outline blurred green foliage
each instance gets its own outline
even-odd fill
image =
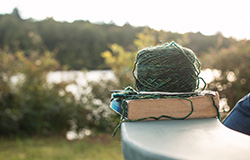
[[[121,27],[119,27],[112,23],[108,24],[93,24],[88,21],[74,21],[73,23],[63,22],[57,22],[52,18],[48,18],[42,21],[35,21],[32,19],[21,19],[18,10],[15,8],[11,14],[0,15],[0,48],[4,49],[8,48],[11,52],[22,50],[28,54],[28,51],[34,49],[42,51],[45,49],[53,52],[57,52],[56,59],[63,65],[68,65],[71,69],[80,70],[83,68],[91,69],[104,68],[104,62],[100,54],[103,51],[107,49],[107,44],[116,42],[126,47],[134,40],[136,33],[141,31],[140,27],[136,28],[128,24]]]
[[[48,52],[46,52],[41,55],[36,52],[29,53],[26,57],[23,52],[9,53],[5,51],[0,51],[0,135],[18,135],[23,136],[36,134],[41,135],[60,134],[64,134],[72,128],[72,122],[74,122],[76,132],[84,128],[87,128],[97,132],[101,130],[104,132],[109,130],[110,131],[113,126],[109,123],[108,118],[106,120],[101,114],[106,111],[98,109],[101,107],[102,103],[97,104],[93,103],[95,98],[92,94],[84,95],[86,101],[77,100],[72,93],[67,91],[66,88],[69,84],[73,84],[76,82],[63,82],[56,84],[47,82],[47,74],[51,71],[59,69],[60,65],[54,58],[55,54]],[[92,112],[97,109],[101,110],[97,112]]]
[[[61,65],[67,65],[70,69],[79,70],[84,68],[92,70],[93,69],[109,69],[100,53],[108,49],[111,44],[115,43],[122,47],[127,51],[134,51],[140,49],[145,46],[153,46],[153,45],[167,42],[174,41],[185,46],[189,46],[197,55],[201,56],[211,48],[228,47],[236,40],[229,38],[230,39],[224,37],[219,33],[210,36],[206,36],[200,33],[188,33],[182,34],[164,31],[163,30],[159,31],[154,30],[148,27],[134,27],[127,23],[122,26],[118,26],[113,23],[106,24],[104,23],[95,24],[88,21],[83,21],[79,20],[72,23],[64,22],[58,22],[51,18],[40,21],[36,21],[32,19],[21,19],[18,10],[15,8],[11,14],[0,15],[0,49],[7,49],[12,52],[15,52],[19,50],[24,50],[25,54],[29,54],[31,50],[35,49],[41,52],[48,50],[51,52],[56,52],[56,58]],[[144,44],[138,44],[134,46],[136,39],[140,39],[141,33],[144,29],[143,36],[147,35],[149,39],[143,41]]]
[[[230,107],[233,107],[236,102],[243,96],[249,92],[248,82],[250,81],[249,72],[249,60],[250,42],[247,40],[236,40],[232,38],[225,38],[220,32],[214,35],[206,36],[199,33],[188,33],[182,34],[155,30],[148,27],[134,27],[128,24],[120,27],[112,23],[106,24],[94,24],[87,21],[76,21],[72,23],[64,22],[58,22],[50,18],[40,21],[35,21],[31,19],[25,20],[21,18],[17,9],[14,9],[12,14],[0,15],[0,135],[19,135],[40,134],[44,135],[53,134],[60,134],[64,133],[72,128],[72,122],[76,127],[73,128],[79,132],[84,128],[90,129],[95,132],[111,132],[115,125],[118,116],[114,114],[108,108],[110,96],[110,90],[123,89],[129,85],[133,85],[133,79],[131,73],[136,54],[139,50],[147,47],[174,41],[193,50],[200,60],[202,69],[208,68],[212,69],[216,69],[222,74],[209,84],[207,89],[215,90],[219,91],[221,98],[227,98]],[[67,91],[66,87],[71,84],[75,84],[75,81],[67,82],[63,82],[56,84],[47,82],[47,74],[52,71],[66,69],[70,70],[91,69],[112,69],[115,75],[114,80],[107,80],[103,79],[98,82],[88,82],[90,89],[78,99],[76,99],[72,93]]]

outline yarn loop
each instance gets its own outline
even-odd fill
[[[154,91],[177,92],[191,92],[196,90],[199,86],[199,81],[200,67],[200,63],[198,59],[195,55],[193,51],[187,48],[181,46],[174,42],[172,42],[169,44],[167,43],[163,45],[144,49],[138,52],[132,73],[135,80],[136,89],[140,91]]]

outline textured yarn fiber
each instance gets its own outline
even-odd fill
[[[133,70],[133,77],[134,75],[137,90],[142,91],[153,91],[176,92],[191,92],[197,89],[199,84],[200,63],[195,54],[192,50],[183,47],[179,45],[174,42],[169,43],[159,46],[147,48],[142,50],[137,53],[137,55]]]

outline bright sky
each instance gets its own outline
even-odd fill
[[[0,0],[0,14],[11,13],[16,6],[19,9],[21,17],[25,19],[28,18],[32,18],[38,20],[42,20],[48,17],[52,17],[58,21],[65,21],[72,22],[75,20],[88,20],[93,23],[98,22],[103,22],[108,23],[112,21],[118,25],[122,25],[127,22],[134,26],[148,26],[158,30],[162,29],[167,31],[183,33],[188,32],[200,32],[206,35],[214,34],[220,32],[227,37],[233,37],[239,39],[243,39],[245,38],[250,39],[250,0],[168,0],[69,0],[65,1],[61,0]]]

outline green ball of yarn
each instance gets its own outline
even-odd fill
[[[132,72],[135,79],[136,86],[137,90],[142,91],[153,91],[176,92],[190,92],[194,91],[198,88],[199,82],[200,67],[200,63],[193,51],[187,48],[182,47],[174,42],[169,43],[159,46],[147,48],[142,50],[137,53],[136,61]]]

